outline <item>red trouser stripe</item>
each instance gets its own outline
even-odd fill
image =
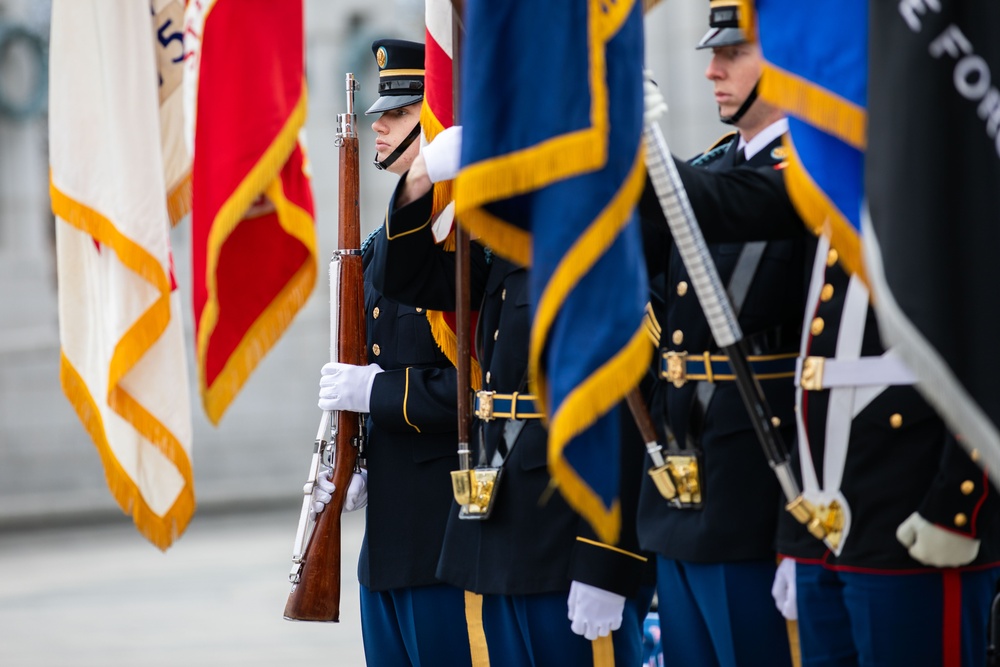
[[[944,570],[942,574],[943,596],[943,617],[942,632],[943,657],[942,662],[943,667],[961,667],[962,663],[961,640],[962,594],[962,582],[960,572],[955,570]]]

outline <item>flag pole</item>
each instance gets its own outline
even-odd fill
[[[462,479],[467,480],[472,466],[470,443],[471,399],[470,390],[471,384],[470,297],[470,233],[460,225],[456,214],[454,225],[456,251],[456,320],[457,416],[459,467]],[[464,0],[452,0],[453,13],[452,30],[452,73],[453,125],[460,125],[460,67],[464,29],[463,16]]]
[[[818,539],[823,539],[827,531],[817,516],[815,509],[803,496],[791,469],[789,452],[777,429],[779,421],[772,413],[758,381],[752,372],[748,361],[742,332],[698,224],[685,189],[671,157],[661,130],[655,119],[651,117],[646,120],[643,133],[646,149],[647,170],[669,227],[716,342],[730,360],[738,388],[769,465],[774,472],[787,502],[785,508]]]

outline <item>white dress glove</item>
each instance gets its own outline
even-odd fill
[[[571,622],[571,630],[591,641],[621,628],[625,597],[606,590],[573,580],[568,597],[568,617]]]
[[[779,564],[777,568],[771,591],[776,607],[785,619],[792,621],[797,620],[797,604],[795,570],[795,561],[789,558],[784,558]]]
[[[370,408],[370,398],[375,376],[384,371],[376,364],[361,366],[336,362],[332,362],[322,366],[318,406],[324,411],[341,411],[367,413]]]
[[[311,520],[315,520],[317,515],[323,511],[331,500],[336,487],[331,480],[333,471],[330,467],[323,466],[318,474],[312,496],[312,502],[309,514]],[[343,512],[351,512],[366,506],[368,497],[367,490],[367,479],[368,473],[365,468],[359,472],[353,474],[345,497]]]
[[[652,70],[644,70],[644,80],[643,84],[644,96],[644,125],[650,125],[656,122],[668,109],[667,105],[657,85],[652,79]]]
[[[978,554],[981,541],[945,529],[929,522],[917,512],[913,512],[897,529],[896,534],[897,540],[907,548],[911,557],[923,564],[940,568],[961,566],[972,562]]]
[[[447,128],[434,137],[430,143],[422,147],[421,151],[426,167],[427,174],[432,183],[454,179],[457,175],[460,168],[460,164],[462,140],[462,126],[458,125]]]

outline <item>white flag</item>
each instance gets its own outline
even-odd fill
[[[176,220],[186,209],[185,183],[189,160],[184,145],[178,86],[181,68],[183,3],[179,0],[108,2],[101,0],[54,0],[51,22],[49,128],[52,208],[56,218],[62,387],[99,451],[111,493],[145,537],[164,550],[185,530],[195,508],[191,456],[192,434],[188,378],[179,295],[173,273],[169,237],[171,225],[168,200]]]

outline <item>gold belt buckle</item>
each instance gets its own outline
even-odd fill
[[[800,381],[800,385],[804,390],[811,391],[818,391],[823,389],[823,377],[825,358],[816,356],[807,356],[804,360]]]
[[[493,396],[495,392],[489,391],[481,390],[475,393],[478,403],[475,412],[475,416],[484,421],[489,421],[493,419]]]
[[[663,354],[667,363],[667,367],[664,375],[665,379],[673,383],[675,387],[679,388],[686,384],[686,362],[687,352],[681,352],[669,351]]]

